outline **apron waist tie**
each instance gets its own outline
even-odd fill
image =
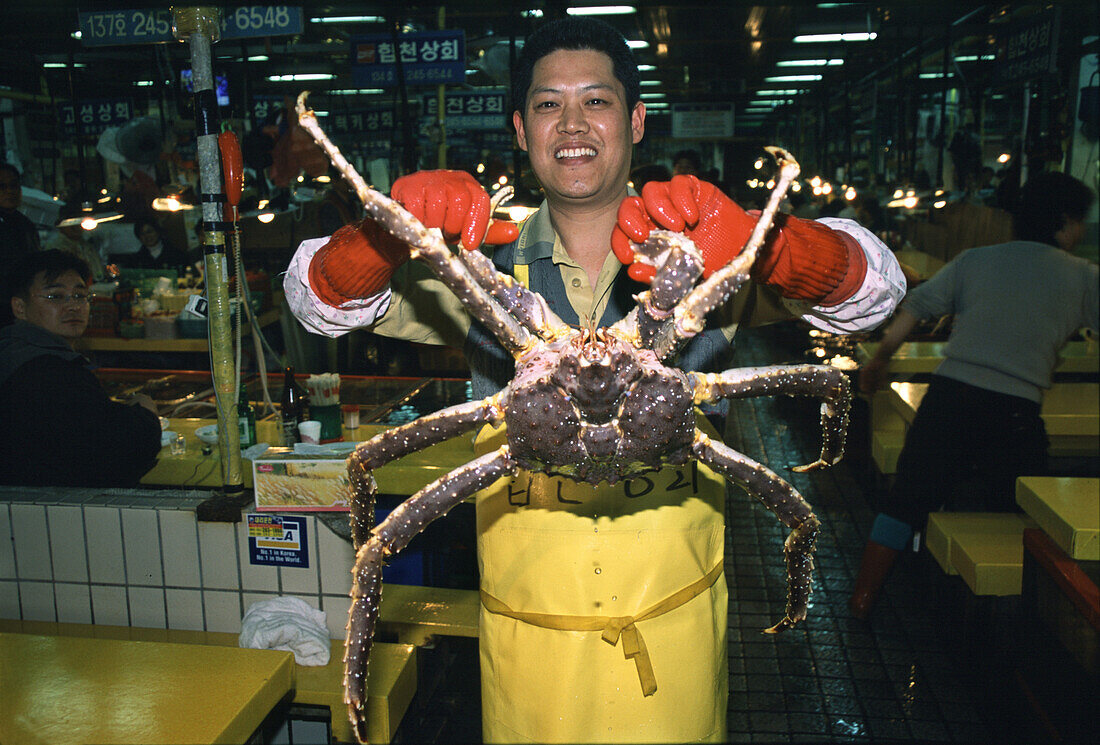
[[[625,660],[634,659],[644,696],[653,695],[657,689],[656,679],[646,645],[636,623],[660,616],[685,604],[711,587],[722,573],[723,565],[721,561],[699,579],[665,598],[639,614],[632,616],[585,616],[516,611],[485,591],[480,589],[481,600],[487,611],[543,628],[566,631],[602,631],[602,640],[615,647],[621,637]]]

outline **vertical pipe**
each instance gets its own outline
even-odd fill
[[[949,65],[949,58],[952,54],[951,47],[951,26],[947,25],[945,36],[945,43],[943,52],[941,100],[939,132],[946,133],[946,112],[949,87],[948,79]],[[935,184],[943,185],[944,152],[946,147],[946,135],[939,140],[937,159],[937,168]]]
[[[437,152],[438,169],[445,169],[447,165],[447,143],[445,101],[445,84],[440,84],[437,88],[437,123],[439,130],[439,142]],[[437,25],[439,30],[445,30],[445,21],[446,9],[442,5],[438,10],[437,17]]]
[[[220,10],[212,8],[172,8],[175,38],[189,42],[191,57],[203,226],[202,239],[204,257],[211,365],[218,419],[218,440],[225,494],[241,494],[243,490],[239,434],[236,417],[236,374],[234,362],[228,290],[228,260],[223,205],[225,199],[217,140],[219,132],[217,103],[211,64],[211,45],[219,36]]]

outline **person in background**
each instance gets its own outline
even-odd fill
[[[672,158],[674,175],[687,175],[702,176],[703,164],[701,156],[699,152],[693,149],[685,149],[675,153]]]
[[[665,166],[661,164],[648,164],[635,167],[630,174],[630,183],[635,191],[640,193],[645,184],[651,181],[667,181],[671,179],[672,175],[671,171]]]
[[[40,249],[40,240],[37,228],[32,221],[19,211],[22,201],[22,174],[13,164],[2,162],[0,166],[0,294],[8,291],[7,278],[10,267],[15,260],[24,255]],[[0,326],[6,325],[12,321],[10,309],[4,304],[0,309]]]
[[[598,487],[521,472],[476,494],[481,587],[480,646],[484,742],[725,741],[728,679],[726,637],[728,602],[723,570],[725,482],[702,466],[690,496],[669,487],[675,476],[669,468],[652,475],[656,487],[638,499],[628,499],[621,484]],[[499,271],[524,277],[566,324],[609,326],[631,310],[653,273],[634,260],[629,241],[642,241],[657,224],[685,232],[699,246],[709,273],[737,254],[757,221],[708,183],[687,174],[645,184],[640,197],[629,196],[627,184],[633,147],[643,138],[646,112],[640,96],[636,61],[619,32],[600,20],[574,16],[546,23],[528,37],[512,75],[513,125],[546,197],[541,207],[519,227],[490,221],[488,196],[468,174],[451,171],[417,172],[397,180],[390,194],[421,220],[468,249],[494,244],[493,261]],[[514,377],[514,359],[419,262],[407,262],[410,248],[368,221],[299,245],[284,280],[288,303],[303,326],[331,337],[362,327],[387,336],[465,348],[475,400],[494,394]],[[683,369],[716,371],[728,366],[731,339],[738,324],[801,317],[836,331],[870,328],[888,316],[905,289],[890,251],[855,223],[790,221],[774,232],[751,282],[683,349],[678,362]],[[659,603],[668,603],[669,611],[637,625],[648,651],[623,657],[622,641],[604,642],[599,632],[568,631],[580,615],[632,615]],[[487,427],[477,438],[478,453],[501,446],[505,432]],[[515,617],[527,611],[550,615],[565,625],[551,628]]]
[[[154,269],[177,269],[182,271],[189,263],[187,254],[163,239],[161,228],[156,222],[146,219],[139,219],[134,224],[134,234],[141,244],[141,248],[135,253],[111,257],[127,268]]]
[[[89,232],[82,227],[79,221],[83,213],[79,204],[65,204],[61,210],[57,225],[53,233],[48,236],[43,247],[48,250],[55,249],[74,255],[88,264],[93,281],[101,279],[105,276],[104,264],[98,247]]]
[[[1040,413],[1043,391],[1049,388],[1059,349],[1080,327],[1098,328],[1100,278],[1097,265],[1070,254],[1083,237],[1084,219],[1095,196],[1085,184],[1063,173],[1041,173],[1029,181],[1013,214],[1014,242],[971,249],[958,256],[910,293],[885,331],[877,352],[860,371],[860,389],[870,395],[883,384],[887,362],[919,321],[954,314],[954,324],[943,356],[911,425],[898,461],[894,484],[873,523],[849,605],[854,616],[865,619],[899,553],[923,527],[930,512],[942,506],[953,507],[955,487],[978,477],[979,510],[1013,511],[1016,477],[1044,473],[1048,440]]]
[[[89,324],[89,268],[81,259],[56,249],[30,253],[16,262],[11,273],[11,295],[5,299],[17,321],[0,331],[0,410],[5,414],[5,425],[0,428],[0,449],[6,462],[0,472],[0,483],[34,486],[136,486],[141,476],[153,466],[160,448],[161,430],[154,402],[147,396],[139,395],[126,404],[111,401],[92,372],[88,361],[73,347]]]

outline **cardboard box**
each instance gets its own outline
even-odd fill
[[[958,559],[956,544],[958,537],[966,535],[985,535],[1004,538],[1019,544],[1022,539],[1022,533],[1025,528],[1036,527],[1036,522],[1026,515],[1015,513],[938,512],[930,514],[925,533],[925,542],[929,551],[939,564],[945,573],[952,575],[959,574]]]
[[[1073,559],[1093,561],[1100,560],[1100,478],[1022,477],[1017,480],[1016,501],[1054,541],[1064,551]]]
[[[253,461],[253,483],[257,511],[347,511],[349,507],[349,487],[346,470],[347,454],[319,455],[295,455],[290,448],[271,448],[262,456]]]

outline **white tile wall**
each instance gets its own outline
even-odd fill
[[[199,548],[203,588],[237,589],[240,585],[237,557],[235,533],[235,526],[230,523],[218,523],[204,522],[198,524]]]
[[[55,496],[36,502],[0,502],[0,617],[239,633],[242,614],[252,603],[281,596],[295,596],[324,611],[331,638],[344,637],[351,581],[350,567],[354,556],[351,546],[310,515],[305,523],[309,549],[309,568],[252,565],[248,560],[247,523],[198,523],[192,509],[155,509],[126,506],[119,497],[110,504],[90,504]]]
[[[78,505],[55,505],[47,508],[47,519],[49,531],[54,582],[80,582],[87,583],[89,579],[85,538],[83,508]]]
[[[198,556],[198,526],[194,512],[187,510],[157,510],[162,548],[164,580],[167,586],[193,588],[201,587],[201,577]]]
[[[187,630],[204,630],[203,601],[202,592],[198,590],[168,588],[166,592],[167,620],[168,628]]]
[[[19,581],[19,587],[22,617],[24,620],[45,621],[52,622],[57,620],[56,615],[54,597],[54,586],[52,582],[29,581]]]
[[[90,549],[88,553],[89,574],[91,582],[98,583],[125,584],[126,581],[120,515],[118,507],[98,506],[84,506],[84,515],[86,540]],[[104,623],[97,619],[96,623]]]
[[[31,579],[48,580],[52,579],[52,571],[46,519],[46,509],[43,505],[16,503],[11,505],[11,519],[15,553],[17,576],[21,579]]]
[[[56,583],[54,587],[57,610],[57,621],[64,623],[77,623],[88,624],[92,623],[91,596],[89,584],[82,584]]]
[[[16,576],[14,543],[12,534],[10,516],[10,507],[8,503],[0,503],[0,579],[14,579]]]
[[[160,587],[150,587],[130,586],[127,591],[130,613],[130,624],[135,627],[156,628],[167,628],[165,590]]]
[[[91,592],[93,619],[93,623],[101,625],[109,625],[130,626],[129,611],[125,586],[91,585]]]
[[[121,509],[122,532],[127,581],[128,585],[138,585],[163,587],[162,557],[158,526],[157,511],[153,509]]]

